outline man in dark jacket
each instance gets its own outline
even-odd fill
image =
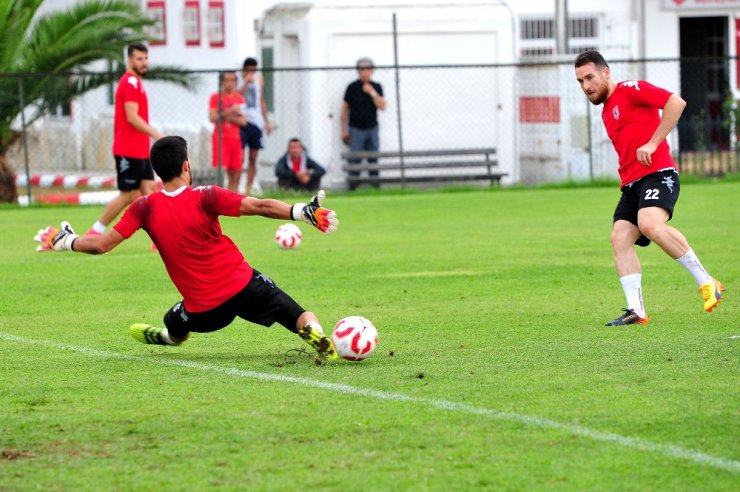
[[[282,156],[276,165],[275,173],[278,178],[278,186],[282,189],[307,190],[313,191],[319,189],[321,178],[326,172],[324,168],[308,156],[301,141],[297,138],[293,138],[289,142],[286,154]]]

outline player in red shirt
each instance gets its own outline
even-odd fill
[[[220,164],[227,170],[227,188],[233,192],[237,191],[241,175],[244,156],[240,132],[240,128],[246,126],[247,122],[244,97],[236,90],[237,82],[237,75],[235,71],[228,71],[221,74],[222,91],[211,95],[209,103],[209,118],[211,122],[215,123],[212,138],[212,163],[214,168]],[[220,132],[220,156],[219,153],[219,130]]]
[[[156,191],[153,171],[149,159],[150,137],[156,140],[162,137],[161,133],[152,128],[148,123],[148,99],[141,80],[148,70],[148,49],[144,44],[136,43],[128,46],[128,69],[119,80],[115,94],[113,152],[116,164],[117,184],[120,194],[107,205],[98,221],[94,224],[87,234],[98,235],[104,233],[108,224],[116,218],[121,211],[139,197]]]
[[[242,195],[214,186],[190,186],[192,182],[186,140],[177,136],[168,136],[157,141],[151,149],[151,161],[164,186],[163,190],[139,198],[127,209],[117,224],[104,235],[77,236],[67,222],[63,222],[61,230],[50,242],[56,251],[69,250],[93,254],[107,253],[140,229],[145,230],[156,246],[171,279],[183,297],[164,316],[165,329],[144,324],[131,325],[131,336],[144,343],[167,345],[178,345],[187,339],[191,332],[211,332],[227,326],[238,316],[248,321],[266,326],[277,322],[298,335],[318,351],[320,356],[335,359],[337,355],[330,338],[325,336],[316,315],[304,309],[270,279],[250,266],[234,243],[222,233],[218,216],[260,215],[267,218],[302,220],[328,234],[337,229],[338,221],[334,212],[321,206],[325,195],[321,190],[309,204],[299,203],[292,205],[273,199],[260,199]]]
[[[665,138],[677,123],[687,103],[681,97],[643,81],[627,81],[616,83],[611,79],[610,67],[598,51],[586,51],[575,58],[575,76],[592,105],[603,104],[602,117],[608,135],[618,153],[622,195],[614,213],[611,240],[613,246],[616,267],[627,301],[627,308],[623,314],[605,325],[649,324],[643,301],[641,282],[641,267],[634,245],[647,246],[652,240],[692,274],[704,299],[704,311],[711,312],[721,300],[724,286],[707,272],[681,232],[666,223],[671,219],[680,189],[679,176]]]

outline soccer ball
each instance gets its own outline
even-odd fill
[[[332,339],[337,353],[346,360],[355,361],[363,360],[369,357],[375,349],[379,340],[377,330],[373,323],[364,317],[356,316],[350,316],[338,321],[333,330]]]
[[[275,241],[280,248],[287,249],[292,249],[297,247],[301,244],[302,236],[300,229],[294,224],[290,223],[287,223],[279,226],[275,234]]]

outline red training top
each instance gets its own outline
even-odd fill
[[[116,91],[115,98],[113,154],[117,156],[123,156],[138,159],[148,159],[150,147],[149,135],[138,130],[127,120],[124,103],[129,102],[138,102],[138,115],[148,124],[148,99],[141,80],[127,70],[119,80]]]
[[[224,112],[233,106],[240,106],[245,104],[245,100],[241,94],[237,92],[232,93],[234,94],[228,95],[222,92],[221,97],[221,110]],[[233,139],[240,140],[240,127],[232,123],[223,120],[222,137],[223,140]],[[209,108],[213,110],[218,110],[218,92],[211,95],[209,102]],[[217,135],[218,127],[219,122],[214,125],[214,135]]]
[[[190,312],[203,312],[217,307],[243,289],[251,279],[253,270],[232,240],[222,233],[218,217],[220,215],[236,217],[240,215],[240,204],[244,196],[216,186],[183,187],[172,193],[163,190],[139,198],[126,210],[114,229],[128,239],[139,227],[146,231],[156,246],[172,281],[183,297],[186,310]]]
[[[677,168],[671,156],[668,143],[665,139],[660,143],[651,157],[653,163],[648,167],[637,161],[637,149],[648,142],[661,121],[659,112],[665,105],[672,93],[647,82],[634,80],[620,82],[604,104],[602,118],[608,135],[619,157],[619,175],[623,186],[662,169]]]

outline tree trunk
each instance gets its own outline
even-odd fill
[[[17,188],[15,182],[16,177],[6,158],[5,154],[0,154],[0,203],[16,203],[18,197]]]

